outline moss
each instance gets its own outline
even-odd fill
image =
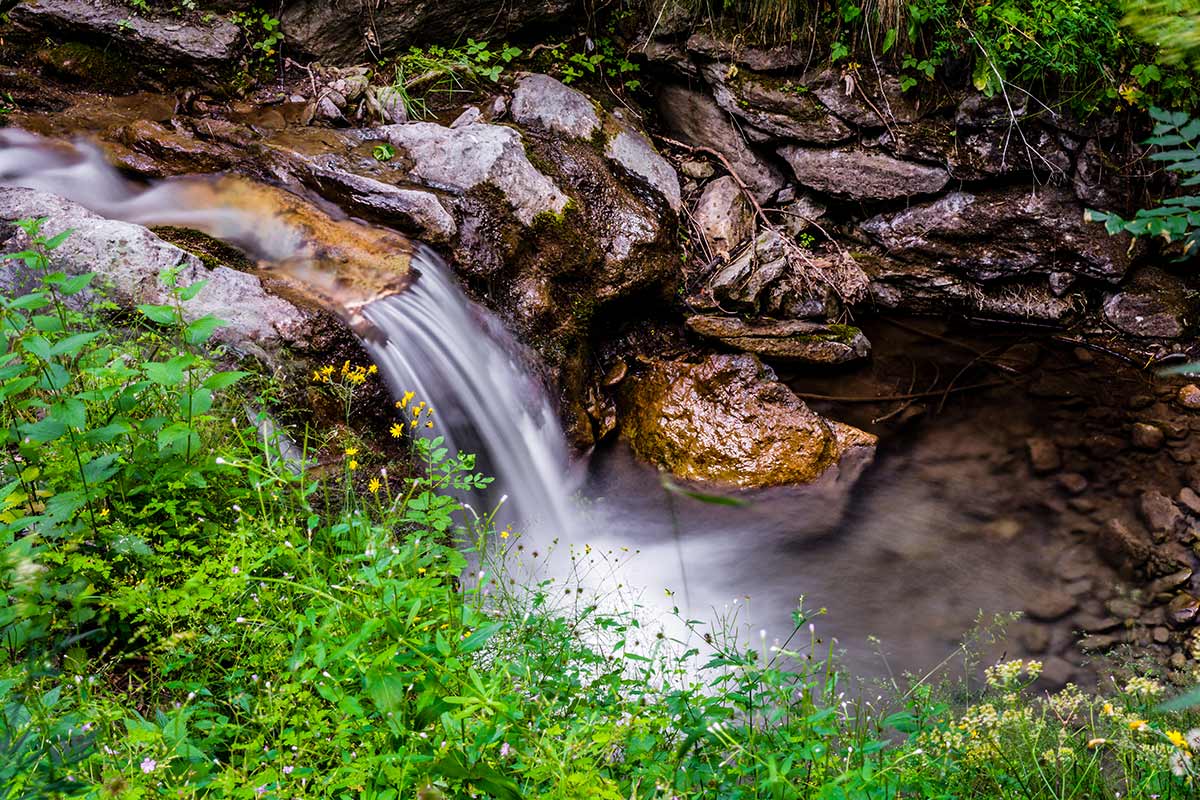
[[[100,48],[77,42],[61,43],[38,51],[37,60],[51,72],[63,78],[109,89],[129,89],[135,82],[136,72],[131,63],[114,50]]]
[[[256,265],[241,251],[219,240],[193,229],[174,226],[155,226],[150,229],[160,238],[196,256],[209,269],[214,269],[219,266],[228,266],[251,273]]]

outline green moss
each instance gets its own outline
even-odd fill
[[[158,237],[199,258],[206,268],[211,269],[221,266],[227,266],[247,272],[254,270],[255,265],[244,253],[221,241],[198,231],[188,228],[173,226],[157,226],[150,228]]]
[[[37,52],[37,60],[50,71],[61,77],[110,89],[123,89],[132,86],[136,77],[136,72],[130,62],[113,50],[100,48],[77,42],[69,42],[48,47]]]

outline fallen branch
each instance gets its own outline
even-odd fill
[[[903,400],[936,397],[942,397],[947,394],[1011,385],[1011,381],[998,380],[941,390],[880,396],[876,397],[852,396],[836,396],[795,392],[796,396],[802,399],[846,403],[861,403],[870,404],[883,403]]]

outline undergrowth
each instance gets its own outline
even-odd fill
[[[1073,689],[1042,697],[1029,688],[1041,665],[1016,661],[993,667],[983,690],[954,705],[927,680],[896,687],[895,697],[870,700],[843,674],[808,614],[796,611],[794,636],[773,646],[744,642],[733,619],[714,627],[682,620],[676,634],[643,625],[635,607],[614,605],[599,577],[626,555],[575,545],[565,575],[520,581],[521,562],[545,560],[547,554],[463,501],[491,481],[475,471],[473,457],[446,449],[431,408],[410,392],[397,400],[391,436],[409,441],[415,471],[389,464],[343,424],[292,429],[289,444],[243,391],[252,376],[218,367],[230,356],[211,345],[219,320],[189,316],[187,302],[205,288],[163,276],[173,302],[141,306],[133,318],[104,303],[91,278],[54,272],[51,258],[63,235],[45,238],[35,220],[24,222],[35,245],[18,256],[32,283],[24,294],[0,296],[0,508],[0,708],[0,798],[520,798],[1181,798],[1194,795],[1195,715],[1163,706],[1164,687],[1144,677],[1114,688],[1107,699]],[[355,394],[377,377],[373,367],[348,363],[316,369],[310,382],[350,408]]]

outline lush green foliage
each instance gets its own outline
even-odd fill
[[[488,484],[468,457],[410,433],[436,424],[431,409],[408,393],[396,405],[392,436],[410,441],[417,472],[407,478],[341,423],[298,435],[306,446],[293,457],[261,416],[247,422],[240,371],[218,371],[205,346],[218,323],[188,317],[186,302],[205,288],[166,278],[174,303],[141,307],[135,321],[83,304],[91,279],[52,272],[48,256],[60,240],[39,237],[20,257],[41,283],[28,294],[0,299],[0,419],[4,430],[0,581],[0,708],[0,797],[411,798],[473,797],[612,798],[1184,797],[1193,777],[1186,717],[1153,707],[1163,688],[1150,680],[1132,681],[1107,702],[1071,690],[1042,702],[1024,693],[1036,663],[1003,664],[990,672],[986,698],[956,714],[927,683],[917,682],[888,709],[865,702],[837,671],[808,617],[798,611],[794,637],[776,647],[740,641],[735,617],[711,631],[693,621],[688,645],[657,637],[607,593],[603,576],[624,554],[576,548],[567,574],[523,585],[523,562],[545,559],[509,529],[494,530],[493,515],[468,513],[460,498]],[[375,370],[347,363],[315,370],[311,388],[332,394],[346,411]]]

